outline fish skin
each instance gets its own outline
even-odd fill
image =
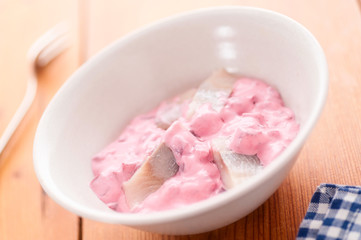
[[[191,101],[197,90],[196,88],[192,88],[174,98],[170,100],[165,102],[159,109],[156,114],[155,120],[156,126],[162,129],[167,130],[170,126],[170,125],[181,117],[182,117],[184,110],[187,106],[187,102]]]
[[[161,143],[154,151],[151,155],[135,173],[128,181],[124,182],[122,186],[128,205],[131,209],[142,202],[148,195],[154,192],[160,188],[165,181],[175,175],[178,171],[179,167],[176,162],[175,158],[171,150],[164,144],[166,143]]]
[[[212,148],[214,160],[221,174],[222,181],[226,190],[232,188],[260,172],[263,168],[258,157],[255,155],[249,155],[239,154],[234,152],[226,147],[226,139],[217,139],[212,142]]]
[[[240,77],[232,75],[222,68],[221,70],[216,71],[201,84],[198,89],[193,98],[186,115],[186,118],[189,119],[194,115],[198,108],[204,104],[209,103],[214,110],[218,112],[223,108],[225,104],[227,99],[232,92],[233,86],[236,81]]]

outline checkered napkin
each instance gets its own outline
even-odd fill
[[[312,198],[305,217],[300,226],[297,238],[298,240],[309,239],[315,239],[319,240],[324,239],[361,239],[361,187],[348,186],[329,184],[321,184],[317,189]]]

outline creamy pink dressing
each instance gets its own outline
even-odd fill
[[[186,115],[190,99],[180,104],[177,97],[167,103],[163,103],[156,109],[148,113],[136,117],[125,129],[118,139],[93,158],[92,163],[93,172],[95,177],[90,185],[99,198],[114,210],[122,212],[147,212],[158,211],[180,207],[206,199],[225,190],[218,167],[215,163],[211,145],[213,139],[225,139],[230,150],[236,153],[246,155],[255,155],[259,158],[261,165],[266,166],[287,147],[297,134],[299,127],[295,120],[293,112],[285,106],[279,93],[272,87],[259,80],[247,78],[240,78],[234,85],[231,95],[225,101],[224,107],[217,111],[213,109],[211,105],[206,103],[199,107],[191,118]],[[159,189],[152,193],[141,203],[130,209],[122,187],[123,182],[129,180],[155,148],[163,142],[171,149],[179,167],[178,172],[172,177],[165,181]],[[156,125],[161,115],[172,107],[177,108],[180,116],[165,130]]]

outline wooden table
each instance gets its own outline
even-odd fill
[[[300,1],[278,0],[186,0],[180,1],[154,0],[136,0],[132,1],[120,0],[97,1],[93,0],[34,0],[30,1],[12,0],[2,0],[0,4],[0,133],[2,132],[21,101],[26,87],[26,80],[29,75],[25,55],[31,44],[45,31],[65,18],[71,25],[72,47],[39,72],[39,89],[34,103],[5,152],[1,157],[0,176],[0,240],[33,239],[105,239],[109,240],[116,239],[294,239],[311,197],[316,187],[322,182],[355,185],[361,185],[361,123],[361,85],[361,3],[356,0],[306,0]],[[322,116],[293,169],[276,193],[254,212],[235,223],[218,230],[202,234],[189,236],[166,236],[148,233],[121,226],[100,223],[79,217],[65,210],[50,199],[42,190],[36,178],[32,165],[32,146],[36,127],[44,109],[54,94],[68,77],[85,61],[109,43],[139,27],[161,18],[188,10],[219,5],[248,5],[270,9],[288,15],[307,27],[318,39],[325,51],[329,65],[330,83],[328,100]]]

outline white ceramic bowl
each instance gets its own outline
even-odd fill
[[[212,230],[229,224],[248,214],[264,202],[278,187],[289,172],[298,154],[321,112],[326,98],[328,86],[328,72],[324,54],[319,44],[309,31],[292,19],[271,11],[246,7],[221,7],[195,11],[162,20],[139,30],[119,40],[92,58],[70,77],[48,106],[38,126],[34,146],[34,164],[37,176],[43,188],[54,200],[65,208],[83,217],[103,222],[126,225],[149,231],[168,234],[190,234]],[[178,209],[145,215],[137,214],[125,214],[112,211],[98,199],[88,186],[92,178],[91,163],[92,156],[117,137],[127,122],[134,116],[155,107],[160,101],[181,92],[189,87],[197,85],[213,71],[222,67],[240,74],[261,79],[276,87],[280,92],[287,106],[293,110],[300,125],[299,135],[282,154],[260,174],[242,185],[217,196],[182,209]]]

